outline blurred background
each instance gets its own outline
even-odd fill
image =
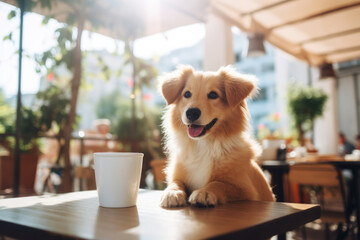
[[[245,0],[241,1],[219,0],[208,1],[142,0],[131,1],[117,0],[96,1],[40,0],[2,0],[0,4],[0,197],[9,197],[96,189],[93,166],[93,152],[134,151],[145,153],[141,184],[141,188],[160,189],[166,187],[162,170],[167,162],[162,146],[161,116],[166,105],[157,89],[157,77],[173,70],[180,64],[187,64],[200,71],[216,71],[219,67],[231,64],[240,72],[258,77],[259,94],[248,102],[252,135],[263,145],[263,154],[257,161],[300,159],[327,159],[360,161],[360,107],[360,1],[352,0],[296,0],[292,1],[270,0]],[[334,209],[339,209],[341,198],[338,187],[331,186],[322,196],[322,200],[314,200],[320,189],[311,187],[305,202],[320,202],[325,200]],[[303,198],[291,191],[293,185],[288,182],[285,191],[286,201],[303,202]],[[345,182],[357,179],[351,173],[344,171]],[[312,231],[322,228],[312,224]]]
[[[358,37],[358,26],[349,20],[360,18],[350,11],[358,11],[358,4],[355,0],[344,3],[333,1],[325,5],[302,3],[304,10],[303,16],[290,16],[295,6],[286,6],[277,1],[247,3],[235,3],[232,9],[227,1],[199,1],[182,7],[174,1],[148,0],[139,5],[116,1],[99,2],[32,0],[24,5],[23,25],[20,24],[21,12],[18,7],[21,1],[0,1],[0,45],[1,49],[0,62],[0,129],[3,155],[15,155],[17,146],[25,159],[27,152],[37,152],[37,165],[62,168],[72,166],[89,165],[92,159],[91,153],[97,151],[140,151],[145,153],[145,172],[150,169],[151,160],[165,158],[161,145],[161,117],[165,104],[157,89],[157,77],[165,72],[173,71],[179,64],[189,64],[197,70],[216,70],[222,65],[233,64],[238,71],[256,76],[259,80],[260,93],[249,104],[253,134],[259,141],[275,139],[285,143],[288,152],[300,146],[305,147],[307,152],[318,152],[324,154],[338,154],[339,132],[343,133],[349,142],[356,146],[356,138],[359,131],[359,59],[356,54],[359,50],[353,43]],[[324,19],[332,14],[342,14],[346,17],[340,27],[339,34],[327,29],[326,23],[336,21]],[[286,32],[286,28],[318,20],[323,16],[321,28],[317,30],[301,28]],[[313,107],[310,114],[299,114],[301,107],[309,108]],[[346,49],[353,55],[343,57],[335,56],[338,52],[344,54]],[[7,185],[1,189],[12,188],[12,179]],[[289,12],[278,12],[281,7],[288,8]],[[297,36],[302,39],[300,45],[295,45]],[[21,114],[21,124],[17,127],[17,119]],[[21,67],[18,59],[21,44]],[[286,35],[289,39],[278,40],[282,35]],[[240,16],[237,20],[234,11]],[[330,70],[323,72],[325,66]],[[342,45],[337,49],[339,40]],[[297,52],[299,46],[304,48]],[[330,77],[334,80],[323,80]],[[145,186],[145,178],[141,185]],[[38,185],[37,191],[42,191]]]

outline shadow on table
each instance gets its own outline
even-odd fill
[[[125,239],[137,239],[136,236],[126,231],[139,226],[139,219],[138,210],[136,206],[132,207],[126,208],[110,208],[98,207],[98,210],[94,229],[95,229],[94,235],[96,239],[108,239],[112,238]]]

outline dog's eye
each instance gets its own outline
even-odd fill
[[[208,98],[211,99],[217,99],[218,98],[218,94],[216,92],[212,91],[208,94]]]
[[[190,98],[191,97],[191,93],[188,91],[187,90],[184,94],[185,99],[186,98]]]

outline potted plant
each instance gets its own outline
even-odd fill
[[[39,156],[41,155],[39,137],[43,136],[47,132],[55,126],[56,130],[56,137],[60,144],[63,132],[63,127],[66,123],[66,119],[68,115],[70,99],[63,89],[51,83],[47,88],[37,93],[35,104],[31,109],[27,107],[22,106],[21,130],[20,149],[21,153],[20,176],[20,188],[33,190]],[[13,136],[15,132],[14,120],[15,118],[15,110],[5,103],[4,99],[0,97],[0,102],[2,106],[0,110],[0,132],[6,136],[0,139],[0,144],[7,150],[8,154],[0,156],[0,189],[4,189],[13,187],[13,174],[14,158],[13,156],[15,141]],[[61,153],[56,161],[59,162]]]
[[[23,137],[20,142],[21,159],[20,172],[20,189],[33,189],[36,173],[38,160],[40,153],[38,140],[32,136],[37,135],[40,130],[38,123],[38,113],[28,108],[24,107],[21,109],[22,113],[22,118],[21,133]],[[4,111],[0,113],[0,118],[5,118],[1,125],[2,133],[5,133],[5,137],[0,140],[0,144],[7,150],[7,154],[0,156],[0,189],[13,188],[14,172],[14,157],[13,157],[15,141],[13,135],[15,131],[15,128],[11,122],[5,120],[8,119],[14,119],[14,116],[10,116],[13,114],[4,115]],[[13,113],[16,112],[11,110],[9,106],[7,106],[8,110]]]
[[[291,116],[294,121],[293,122],[298,133],[298,139],[301,146],[305,146],[305,134],[313,129],[314,124],[314,120],[318,117],[322,116],[324,109],[325,104],[328,98],[328,96],[320,89],[315,88],[310,86],[304,86],[299,84],[295,84],[290,85],[288,89],[288,109]]]

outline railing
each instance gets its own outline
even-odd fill
[[[77,134],[73,134],[73,135],[70,140],[75,140],[80,141],[79,161],[79,165],[83,167],[83,159],[85,152],[85,141],[104,141],[106,145],[108,141],[112,141],[125,144],[129,142],[130,144],[130,141],[124,141],[112,136],[110,134],[105,137],[90,136],[86,136],[85,132],[81,131],[80,130]],[[23,134],[22,137],[30,137],[34,139],[45,138],[54,139],[58,139],[56,140],[61,141],[62,137],[54,135],[47,135],[31,136]],[[0,142],[1,144],[1,140],[5,140],[5,138],[10,137],[16,138],[15,134],[0,134]],[[19,179],[20,175],[19,171],[14,171],[14,179]],[[16,180],[13,187],[14,189],[18,189],[19,187],[19,182],[20,181]],[[51,166],[50,168],[51,170],[61,168],[60,166],[55,164],[56,165]],[[83,184],[81,178],[79,184],[79,189],[82,190],[82,188]],[[44,183],[44,188],[46,183],[51,179],[46,179]],[[9,153],[12,155],[15,155],[15,149],[13,153],[13,154]],[[19,154],[22,155],[21,151]]]

